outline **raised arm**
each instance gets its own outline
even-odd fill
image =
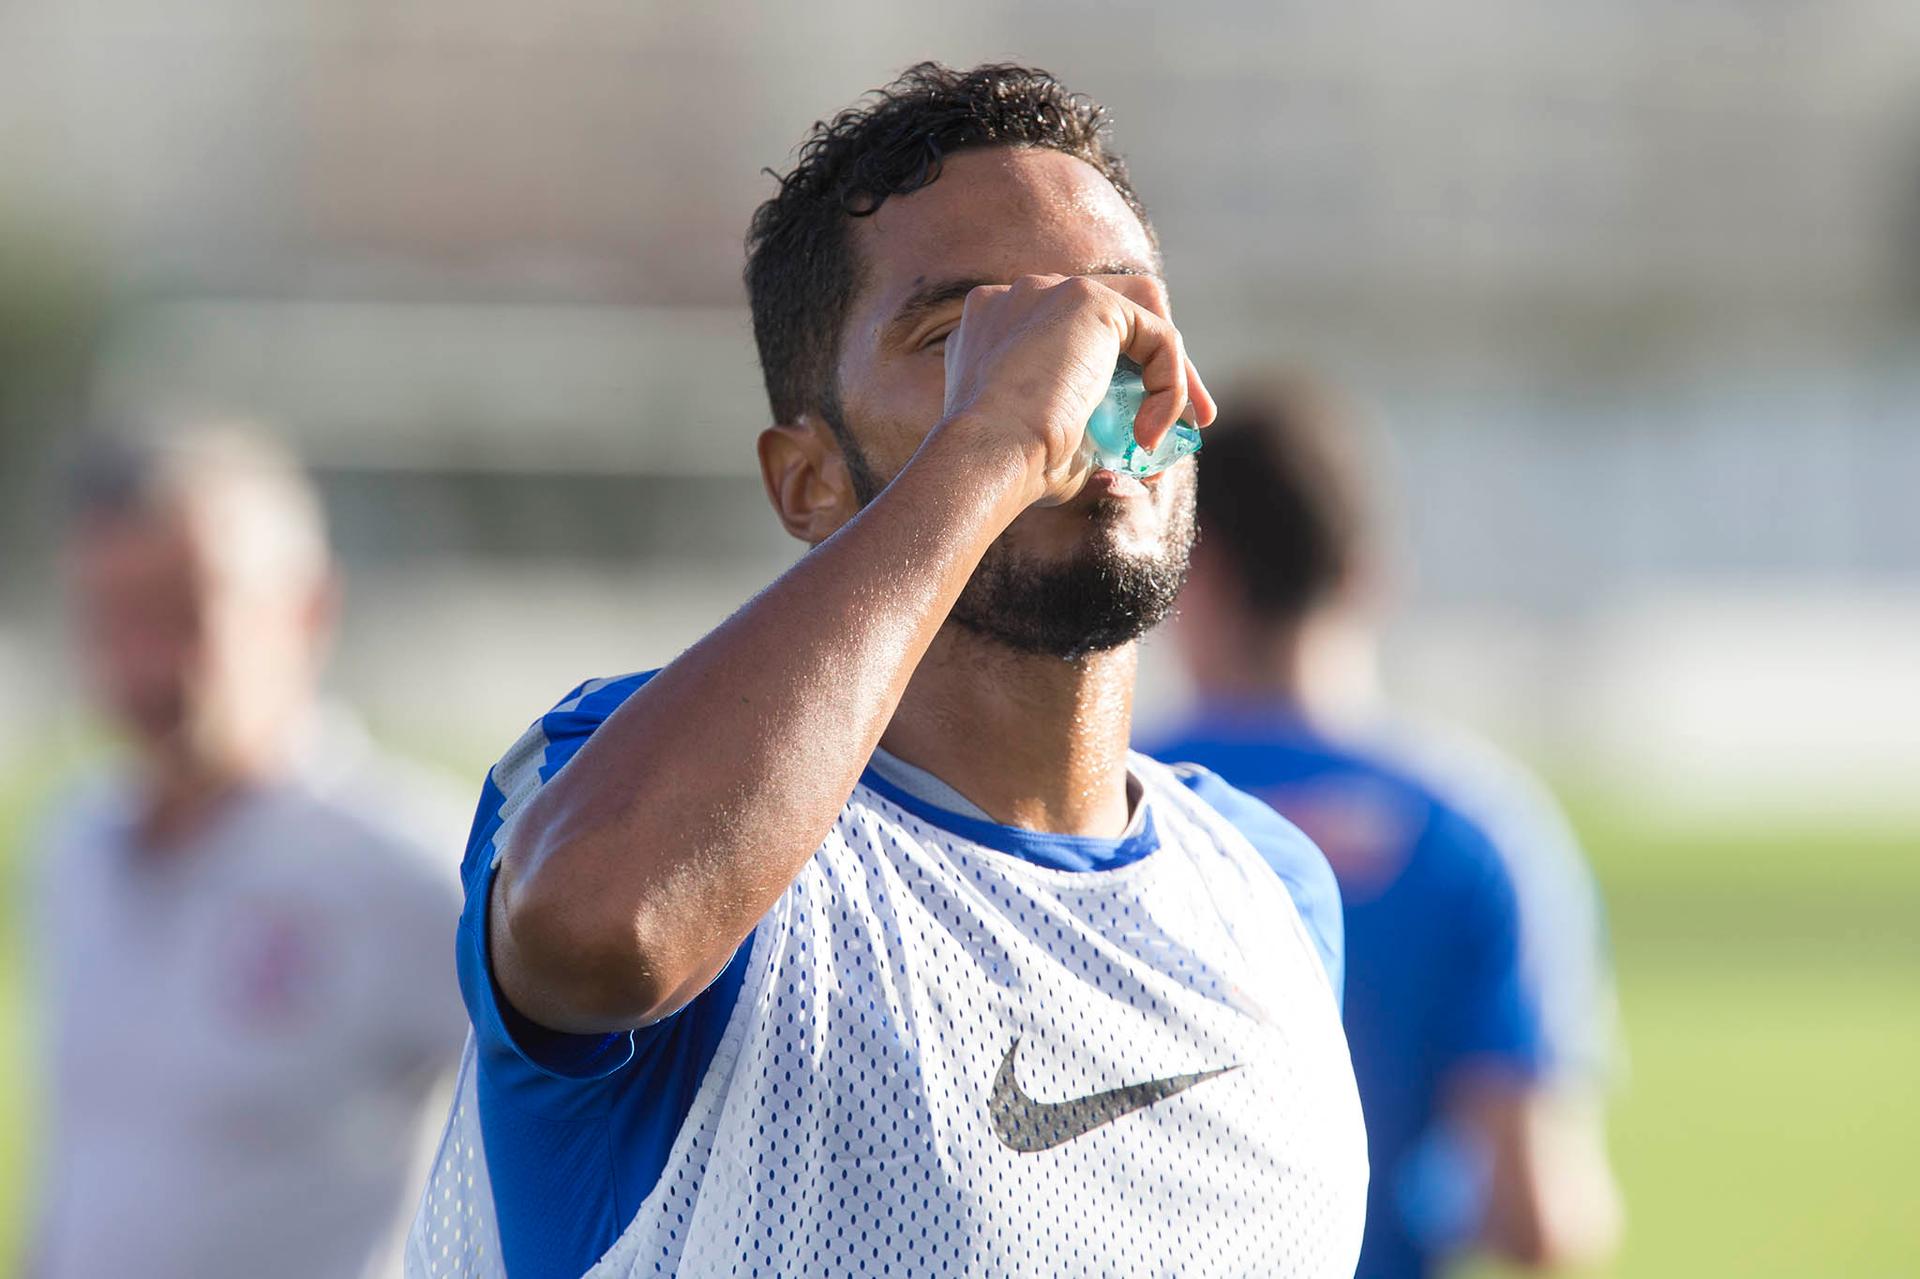
[[[911,675],[987,547],[1027,506],[1069,500],[1090,476],[1078,453],[1082,431],[1121,352],[1141,363],[1148,396],[1136,424],[1142,444],[1152,445],[1190,401],[1204,423],[1214,407],[1184,353],[1156,281],[1134,277],[1034,277],[973,290],[946,347],[945,414],[896,478],[861,512],[625,702],[508,829],[490,906],[490,950],[496,981],[518,1012],[556,1031],[591,1033],[638,1027],[674,1011],[713,978],[827,835],[899,702]]]

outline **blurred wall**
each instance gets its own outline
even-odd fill
[[[157,9],[127,0],[41,0],[0,10],[1,293],[41,300],[6,309],[0,398],[11,522],[0,564],[0,748],[70,714],[65,688],[44,678],[59,632],[46,560],[59,441],[77,420],[213,405],[278,421],[320,467],[358,594],[338,679],[380,715],[482,759],[580,675],[662,662],[785,561],[752,470],[751,438],[764,414],[738,277],[745,221],[804,128],[916,58],[1033,60],[1104,100],[1164,238],[1183,326],[1210,373],[1280,362],[1337,377],[1375,411],[1389,453],[1409,605],[1393,635],[1393,675],[1410,700],[1683,796],[1765,797],[1784,769],[1851,797],[1891,801],[1920,757],[1920,697],[1905,657],[1920,640],[1920,313],[1920,8],[1904,0],[1486,3],[790,5],[202,0]],[[1149,716],[1179,695],[1162,665],[1148,683]]]

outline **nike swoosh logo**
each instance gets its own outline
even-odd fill
[[[1133,1084],[1078,1098],[1057,1102],[1041,1102],[1025,1094],[1017,1081],[1015,1061],[1020,1042],[1016,1036],[1002,1060],[991,1091],[988,1108],[993,1131],[1003,1144],[1020,1153],[1033,1153],[1053,1148],[1125,1115],[1167,1099],[1202,1082],[1241,1068],[1240,1064]]]

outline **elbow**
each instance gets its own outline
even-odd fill
[[[1542,1230],[1514,1230],[1499,1238],[1490,1241],[1490,1251],[1507,1265],[1532,1273],[1544,1273],[1567,1267],[1572,1263],[1565,1250],[1549,1231]]]
[[[1514,1214],[1484,1240],[1490,1252],[1509,1265],[1534,1273],[1581,1271],[1604,1265],[1616,1252],[1620,1236],[1621,1216],[1617,1194],[1593,1191],[1574,1202],[1561,1202],[1550,1212]]]
[[[619,894],[558,872],[565,859],[543,855],[527,870],[503,863],[494,891],[496,896],[494,955],[503,988],[519,1010],[551,1029],[574,1033],[599,1033],[643,1026],[666,1015],[681,984],[664,958],[672,949],[647,922],[647,913]]]
[[[1605,1263],[1613,1253],[1612,1245],[1595,1246],[1595,1242],[1587,1239],[1564,1238],[1549,1232],[1541,1233],[1509,1241],[1504,1246],[1494,1250],[1497,1256],[1508,1265],[1527,1272],[1544,1274],[1587,1270]]]

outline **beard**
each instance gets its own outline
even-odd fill
[[[1186,577],[1196,529],[1194,469],[1190,463],[1167,475],[1161,483],[1172,486],[1159,542],[1146,551],[1124,549],[1119,540],[1125,505],[1117,499],[1101,499],[1085,509],[1086,532],[1080,546],[1066,559],[1045,558],[1017,551],[1004,535],[990,546],[951,610],[950,619],[969,632],[1018,653],[1074,661],[1136,641],[1170,614]],[[857,498],[864,508],[884,486],[840,420],[836,402],[825,415],[839,442]]]
[[[1065,559],[1044,558],[1016,551],[1003,536],[991,545],[952,608],[951,619],[964,629],[1018,653],[1074,661],[1136,641],[1170,614],[1185,580],[1195,534],[1194,490],[1191,467],[1179,475],[1167,475],[1166,483],[1179,485],[1171,494],[1165,524],[1157,543],[1144,551],[1121,546],[1119,528],[1124,509],[1120,500],[1102,499],[1086,509],[1087,532],[1080,546]]]

